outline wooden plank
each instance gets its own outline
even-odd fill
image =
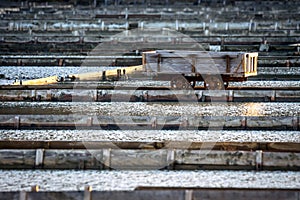
[[[191,51],[178,51],[157,50],[159,51],[144,52],[144,60],[146,60],[145,68],[149,71],[158,71],[157,64],[158,57],[161,58],[161,62],[159,66],[160,72],[164,73],[171,72],[180,74],[185,73],[185,74],[194,71],[198,73],[203,74],[221,73],[223,74],[233,72],[240,62],[241,62],[243,53],[238,52],[213,52]],[[240,68],[237,74],[239,73],[243,73],[243,68]],[[232,60],[231,61],[229,69],[229,64],[228,59]]]
[[[140,187],[133,191],[91,191],[91,199],[103,199],[118,200],[123,199],[140,200],[138,199],[151,200],[156,199],[171,200],[175,199],[182,200],[186,200],[187,189],[191,192],[191,198],[195,200],[206,199],[221,199],[225,200],[240,199],[249,200],[256,199],[260,200],[273,199],[298,200],[300,194],[299,190],[293,189],[263,189],[243,188],[183,188],[161,187]],[[48,191],[44,191],[42,192],[24,192],[28,199],[33,200],[56,199],[82,200],[84,197],[84,191],[58,191],[54,192]],[[0,196],[4,198],[1,199],[20,199],[20,191],[15,191],[13,192],[0,192]]]
[[[281,152],[264,152],[263,155],[263,167],[270,167],[275,168],[280,167],[287,168],[285,167],[292,168],[297,168],[299,171],[300,167],[300,153],[295,153],[291,152],[287,153]]]
[[[123,90],[115,91],[109,90],[105,91],[105,95],[101,93],[103,91],[95,90],[86,90],[74,88],[69,90],[38,90],[35,94],[29,90],[0,90],[0,101],[58,101],[67,102],[74,101],[78,102],[87,101],[91,102],[95,101],[100,102],[115,101],[120,102],[124,101],[137,102],[143,101],[144,102],[156,102],[161,101],[174,102],[180,101],[184,102],[213,101],[228,102],[226,101],[243,102],[248,102],[252,101],[259,102],[270,102],[268,101],[277,102],[287,101],[300,102],[300,95],[298,91],[294,91],[296,88],[290,91],[279,91],[263,90],[252,88],[252,90],[242,90],[231,92],[234,90],[222,91],[220,94],[220,91],[203,91],[184,93],[180,90],[172,90],[168,92],[160,93],[156,91],[145,90],[144,92],[138,92],[143,88],[139,88],[136,92],[129,91],[125,94]],[[159,89],[167,89],[165,88],[156,88]],[[201,97],[198,93],[202,93]],[[142,95],[143,93],[148,95]],[[227,99],[231,98],[231,100]]]
[[[30,200],[41,200],[54,199],[58,199],[75,200],[83,200],[84,198],[84,192],[80,191],[55,191],[57,192],[49,191],[40,191],[38,192],[27,192],[27,199]],[[64,190],[64,188],[61,188],[61,190]]]
[[[42,159],[38,154],[37,150],[3,149],[0,152],[0,167],[4,169],[7,168],[11,169],[28,168],[33,168],[38,167],[46,169],[125,169],[129,170],[146,169],[158,169],[165,168],[171,165],[179,166],[183,169],[190,165],[211,167],[213,166],[221,168],[227,166],[239,168],[243,167],[255,169],[259,155],[253,151],[229,151],[207,150],[191,150],[169,149],[149,150],[129,149],[125,150],[119,149],[94,149],[88,150],[84,149],[78,150],[70,150],[64,149],[60,150],[54,149],[50,149],[43,150]],[[290,152],[262,152],[259,158],[259,166],[263,169],[279,169],[300,170],[300,153]]]
[[[76,169],[97,168],[101,168],[102,165],[99,159],[98,161],[99,155],[102,155],[102,150],[98,150],[98,151],[94,150],[92,153],[87,150],[58,150],[60,151],[54,150],[45,150],[43,168],[48,169]]]
[[[14,140],[10,141],[4,140],[0,140],[0,149],[64,149],[87,149],[91,150],[96,149],[142,149],[152,150],[157,149],[170,149],[207,150],[213,150],[242,151],[252,151],[261,150],[265,151],[286,152],[300,152],[300,144],[291,142],[202,142],[180,141],[173,141],[151,142],[134,142],[124,141],[126,142],[118,141],[42,141],[20,140]]]
[[[139,71],[143,71],[143,65],[140,65],[138,66],[122,67],[111,70],[106,70],[105,72],[105,76],[107,77],[112,76],[117,77],[118,73],[118,70],[122,70],[121,71],[123,75],[123,71],[125,70],[125,74],[131,74]],[[74,77],[79,80],[81,81],[86,80],[101,80],[102,78],[103,73],[102,71],[100,72],[92,72],[80,74],[72,74],[68,76],[70,77]]]
[[[300,144],[298,143],[268,143],[267,145],[267,149],[270,151],[283,151],[287,150],[289,151],[300,152]]]
[[[231,189],[225,190],[227,189],[216,190],[212,189],[208,190],[197,190],[193,192],[193,198],[194,200],[207,199],[222,199],[224,200],[239,199],[247,200],[258,199],[256,200],[275,199],[295,200],[299,197],[296,196],[300,193],[296,191],[276,190],[268,190],[238,189]]]
[[[35,129],[42,128],[58,128],[63,129],[63,128],[86,127],[94,127],[96,128],[108,126],[117,126],[125,128],[130,128],[134,127],[139,129],[164,127],[201,128],[217,128],[230,129],[245,128],[250,130],[253,129],[288,130],[299,130],[299,119],[296,117],[277,117],[267,116],[257,117],[253,116],[243,117],[238,116],[232,117],[228,116],[200,117],[191,117],[183,118],[179,116],[167,117],[159,117],[156,122],[156,127],[151,126],[153,123],[150,118],[136,116],[130,116],[130,119],[134,117],[137,122],[128,121],[128,117],[124,116],[117,116],[113,117],[99,116],[97,118],[83,115],[69,116],[71,115],[51,115],[51,117],[47,115],[0,115],[0,127],[7,128],[29,128],[34,127]]]
[[[177,163],[181,164],[206,165],[227,165],[250,166],[255,166],[255,162],[256,156],[255,152],[235,151],[230,151],[226,152],[220,151],[207,151],[185,150],[178,150],[176,153],[176,159]]]
[[[14,83],[14,85],[43,85],[56,84],[58,79],[58,77],[56,76],[53,76],[49,77],[37,79],[24,81],[22,81],[22,83],[19,81]]]
[[[136,170],[141,169],[145,169],[149,170],[154,169],[158,169],[163,168],[169,165],[167,161],[167,157],[168,153],[166,149],[161,149],[159,150],[128,150],[124,151],[118,150],[112,150],[111,153],[111,160],[110,167],[114,169]]]
[[[34,150],[23,150],[17,149],[11,150],[13,149],[8,150],[4,149],[1,149],[0,152],[0,166],[2,169],[9,168],[33,168],[35,164],[35,159],[36,151]]]

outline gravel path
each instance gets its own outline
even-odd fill
[[[92,171],[88,170],[84,171],[66,170],[59,171],[45,170],[0,170],[0,191],[30,191],[32,185],[40,185],[40,191],[82,191],[86,185],[91,185],[94,191],[131,190],[139,186],[178,187],[193,187],[216,188],[270,188],[293,189],[300,189],[300,172],[292,172],[274,171],[276,172],[263,171],[259,172],[255,171],[172,171]]]
[[[217,131],[179,130],[181,131],[167,130],[0,130],[0,140],[22,140],[45,141],[118,141],[152,142],[173,141],[207,142],[291,142],[300,143],[300,131],[229,131],[223,130]]]

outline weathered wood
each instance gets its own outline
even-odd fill
[[[298,143],[271,143],[267,144],[267,146],[268,150],[273,151],[285,151],[283,150],[288,149],[290,150],[288,151],[299,152],[300,148],[300,144]]]
[[[300,154],[291,152],[262,152],[258,153],[253,151],[227,151],[205,150],[190,150],[170,149],[148,150],[133,150],[111,149],[89,150],[57,150],[53,149],[49,150],[43,150],[43,157],[39,156],[37,152],[42,150],[20,150],[13,149],[9,150],[0,150],[0,168],[5,169],[35,168],[54,169],[124,169],[128,170],[161,169],[178,169],[176,168],[185,169],[195,168],[214,169],[222,168],[231,169],[277,169],[300,170]]]
[[[50,169],[84,169],[88,168],[97,169],[102,168],[101,160],[96,160],[100,157],[95,156],[100,153],[101,155],[102,150],[98,150],[96,153],[94,150],[93,154],[87,150],[63,150],[59,151],[53,150],[45,150],[44,156],[43,167],[43,168]]]
[[[86,128],[105,129],[111,127],[117,127],[125,129],[133,129],[131,128],[140,129],[156,129],[177,128],[179,127],[183,129],[193,128],[204,129],[213,129],[213,128],[229,130],[243,129],[254,130],[260,129],[273,130],[299,130],[300,126],[300,122],[299,117],[292,117],[254,116],[215,116],[211,117],[207,116],[197,117],[168,116],[156,117],[155,123],[150,117],[134,116],[116,116],[112,117],[102,116],[89,116],[80,114],[78,115],[15,115],[0,115],[0,127],[4,128],[25,129],[34,127],[35,129],[56,128],[60,129],[75,128]],[[134,118],[136,120],[130,120]]]
[[[300,153],[294,153],[270,152],[264,152],[263,155],[263,167],[266,168],[286,168],[287,166],[290,168],[294,168],[298,170],[300,169]]]
[[[5,140],[0,140],[0,149],[58,149],[56,150],[65,149],[87,149],[91,150],[104,149],[132,149],[130,150],[139,149],[149,150],[162,149],[166,149],[170,150],[174,149],[203,150],[215,150],[238,151],[254,151],[258,150],[278,152],[300,152],[300,144],[292,142],[202,142],[180,141],[173,141],[151,142],[133,142],[125,141],[127,142],[117,141],[35,141],[13,140],[9,141]]]
[[[132,88],[136,91],[123,89],[113,90],[107,90],[103,93],[102,91],[95,88],[90,88],[84,89],[79,86],[78,88],[62,89],[48,89],[50,90],[40,89],[32,93],[31,89],[19,90],[16,89],[12,90],[0,90],[0,101],[60,101],[64,102],[73,101],[80,102],[84,101],[95,102],[119,101],[120,102],[124,101],[137,102],[141,101],[146,102],[169,101],[188,101],[200,102],[204,101],[208,102],[213,101],[230,102],[234,101],[241,102],[247,102],[251,101],[260,102],[270,101],[275,102],[287,101],[300,102],[300,95],[299,88],[285,88],[291,90],[284,90],[284,88],[280,88],[272,90],[257,88],[244,88],[245,90],[231,90],[234,89],[244,89],[242,88],[230,88],[230,90],[213,92],[214,91],[206,91],[201,87],[196,90],[165,90],[169,88],[164,87],[148,88]]]
[[[156,50],[156,51],[143,52],[143,59],[145,69],[150,72],[155,72],[159,74],[187,75],[192,73],[193,70],[197,74],[206,75],[217,74],[221,75],[227,80],[227,75],[234,75],[234,78],[230,77],[227,81],[235,81],[244,80],[245,77],[257,75],[257,53],[228,52],[196,51],[163,50]],[[195,78],[200,81],[200,76],[195,76],[195,74],[191,76]],[[229,63],[229,58],[230,60],[230,66]]]
[[[161,187],[140,187],[133,191],[91,191],[91,199],[105,199],[116,200],[127,199],[136,200],[140,199],[149,200],[157,199],[170,200],[176,199],[181,200],[186,200],[187,195],[189,190],[190,197],[195,200],[206,199],[212,199],[210,200],[219,199],[225,200],[240,199],[248,200],[257,199],[274,199],[297,200],[300,194],[299,190],[295,189],[263,189],[241,188],[183,188]],[[24,192],[27,198],[31,200],[58,199],[80,200],[84,199],[84,191],[60,191],[54,192],[46,191],[44,192]],[[1,199],[20,199],[20,192],[0,192]]]
[[[167,157],[169,151],[162,149],[159,150],[154,150],[156,151],[148,150],[129,150],[125,151],[117,150],[113,150],[111,151],[110,160],[111,161],[110,166],[111,168],[116,169],[136,170],[143,169],[160,169],[165,167],[169,165]]]
[[[14,168],[16,169],[21,168],[25,168],[23,169],[30,168],[34,168],[35,164],[35,159],[36,151],[34,150],[19,150],[21,149],[15,150],[12,149],[8,150],[2,150],[4,149],[0,150],[0,168],[4,169],[9,168],[7,169]]]
[[[118,91],[129,90],[143,90],[152,91],[162,90],[166,93],[171,87],[163,86],[145,86],[139,87],[126,85],[126,82],[119,81],[121,86],[117,87],[111,82],[89,82],[89,84],[85,84],[85,82],[73,82],[61,84],[47,85],[0,85],[0,91],[6,91],[7,90],[15,92],[19,90],[23,91],[32,90],[55,90],[53,89],[60,90],[105,90],[109,93],[110,90]],[[295,92],[300,90],[300,86],[282,87],[270,87],[266,86],[262,87],[256,86],[258,87],[240,86],[237,87],[235,86],[228,87],[232,90],[253,90],[257,91],[266,90],[273,90],[282,92],[289,91],[295,91]],[[204,88],[199,86],[193,89],[195,90],[203,90]],[[287,77],[294,77],[291,75]],[[176,90],[177,91],[181,92],[180,90]],[[124,83],[124,86],[121,84]]]
[[[232,165],[243,166],[248,166],[253,167],[255,164],[255,156],[256,156],[255,152],[232,151],[227,152],[215,151],[198,151],[194,150],[190,151],[183,150],[181,151],[177,151],[176,154],[176,161],[178,164],[207,165],[219,165],[228,166]]]

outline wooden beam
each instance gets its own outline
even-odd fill
[[[206,150],[215,150],[238,151],[254,151],[259,150],[277,152],[300,152],[300,144],[293,142],[205,142],[170,141],[152,142],[124,141],[126,142],[120,141],[42,141],[20,140],[0,140],[0,149],[58,149],[56,150],[65,149],[94,149],[92,150],[101,149],[129,149],[134,150],[141,149],[145,150],[166,149],[171,150],[176,149],[199,150],[199,149]],[[168,154],[170,158],[175,156]]]
[[[4,150],[0,150],[0,169],[11,169],[36,168],[38,163],[38,168],[51,169],[115,169],[138,170],[167,169],[248,169],[269,169],[300,170],[300,153],[288,152],[266,152],[260,151],[260,155],[253,151],[228,151],[206,150],[185,150],[175,149],[171,151],[167,149],[151,150],[134,150],[110,149],[88,150],[57,150],[53,149],[49,150],[43,150],[44,154],[42,160],[39,156],[38,150],[24,150],[14,149]],[[172,168],[168,167],[172,164]]]
[[[228,116],[218,116],[210,117],[204,116],[200,117],[191,116],[191,117],[171,116],[173,117],[164,116],[157,118],[154,123],[153,119],[135,116],[133,117],[140,120],[137,122],[129,122],[124,116],[104,117],[102,121],[100,116],[94,116],[78,115],[74,116],[66,115],[51,115],[51,118],[47,115],[0,115],[0,127],[4,129],[8,128],[19,129],[33,128],[37,129],[54,128],[60,129],[75,128],[81,127],[82,128],[98,128],[105,129],[105,127],[111,127],[115,126],[124,128],[125,129],[152,129],[175,128],[180,127],[184,129],[194,128],[195,129],[211,129],[216,128],[224,130],[233,130],[240,129],[255,130],[259,129],[260,130],[264,129],[269,130],[292,130],[296,131],[300,129],[299,124],[300,122],[299,117],[280,117],[266,116],[262,117],[252,116],[236,116],[232,117]],[[133,116],[127,116],[130,118]]]

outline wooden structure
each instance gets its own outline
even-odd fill
[[[68,102],[72,101],[81,102],[87,101],[92,102],[107,102],[111,101],[120,102],[128,101],[133,102],[159,102],[163,101],[172,102],[196,102],[194,101],[203,102],[219,101],[222,102],[283,102],[300,102],[300,87],[230,87],[225,91],[208,91],[201,87],[196,87],[193,91],[179,90],[172,90],[168,87],[152,86],[139,87],[133,86],[116,87],[113,85],[100,85],[88,84],[84,85],[83,83],[78,86],[73,84],[40,85],[21,85],[6,85],[0,86],[0,99],[2,102],[7,101],[53,101]]]
[[[299,200],[300,191],[296,189],[277,189],[267,188],[263,189],[239,188],[194,188],[158,187],[138,187],[133,191],[92,191],[86,186],[84,190],[78,191],[42,191],[38,192],[34,191],[6,192],[0,192],[0,196],[4,199],[37,200],[44,199],[64,199],[75,200],[100,199],[121,200],[126,199],[137,200],[142,199],[146,200],[161,199],[170,200],[174,199],[183,200],[197,200],[202,199],[213,200],[220,199],[224,200],[239,199],[249,200],[256,199],[278,199]]]
[[[197,150],[173,149],[164,148],[155,150],[151,149],[108,149],[103,149],[0,149],[0,169],[83,169],[106,170],[112,169],[133,170],[143,170],[164,169],[171,170],[188,169],[192,170],[201,169],[221,169],[258,170],[292,170],[299,171],[300,163],[300,153],[292,152],[278,152],[257,150],[253,151],[225,150],[209,150],[203,149]],[[214,147],[210,144],[204,144],[204,148],[208,145]],[[89,147],[87,142],[86,147]]]
[[[79,128],[86,129],[103,129],[107,130],[112,129],[123,129],[128,130],[133,129],[138,130],[149,129],[170,129],[175,130],[179,128],[184,129],[199,129],[203,130],[212,129],[237,130],[237,129],[248,130],[287,130],[300,131],[300,117],[293,116],[281,117],[263,116],[265,117],[255,116],[236,116],[232,117],[228,116],[221,116],[212,118],[208,116],[192,116],[188,117],[174,116],[150,116],[146,117],[140,116],[112,116],[114,117],[103,116],[73,115],[68,115],[61,113],[58,115],[5,115],[0,115],[0,128],[5,129],[71,129]]]
[[[196,81],[204,81],[206,89],[220,90],[226,88],[229,81],[243,81],[247,80],[247,77],[257,75],[257,65],[258,53],[226,52],[193,51],[180,50],[158,50],[154,51],[142,52],[142,65],[118,68],[99,72],[92,72],[80,74],[71,74],[66,77],[67,79],[72,81],[101,80],[106,80],[106,78],[110,78],[113,80],[118,80],[122,76],[127,76],[127,74],[133,74],[139,71],[139,72],[146,71],[148,76],[152,76],[156,80],[166,80],[171,82],[171,87],[179,89],[188,89],[190,86],[195,87]],[[60,82],[65,81],[65,78],[56,76],[49,77],[25,81],[17,81],[14,85],[43,85],[54,84]]]
[[[109,77],[114,79],[118,79],[122,76],[124,76],[127,74],[136,73],[134,72],[143,70],[141,65],[137,66],[134,66],[117,68],[115,69],[98,72],[92,72],[77,74],[71,74],[66,77],[53,76],[37,79],[24,81],[20,81],[20,80],[14,83],[14,85],[45,85],[56,84],[60,82],[66,81],[65,77],[66,78],[71,81],[77,80],[78,81],[94,80],[98,81],[100,80],[104,80]]]
[[[220,90],[225,88],[228,86],[228,82],[233,81],[243,81],[247,80],[247,77],[257,75],[257,65],[258,53],[228,52],[191,51],[173,50],[156,50],[156,51],[143,52],[143,65],[147,72],[152,73],[154,77],[160,80],[170,80],[172,88],[186,88],[195,86],[196,81],[204,81],[205,85],[207,89],[216,89]]]

